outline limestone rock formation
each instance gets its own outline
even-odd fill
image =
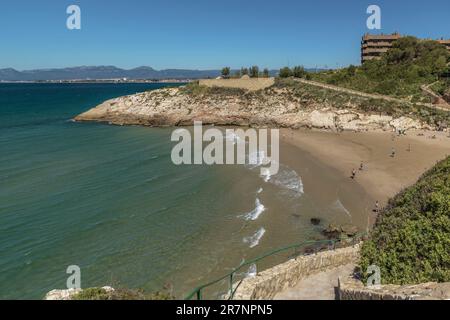
[[[336,109],[331,103],[324,102],[318,103],[314,99],[300,98],[293,95],[289,88],[270,88],[256,92],[243,92],[239,94],[203,94],[197,95],[191,94],[182,88],[164,88],[108,100],[96,107],[76,117],[76,121],[102,121],[120,125],[132,124],[154,126],[177,126],[192,125],[195,120],[201,121],[205,124],[249,126],[258,127],[314,128],[340,131],[340,130],[363,131],[380,129],[390,130],[426,129],[430,127],[420,121],[406,117],[395,118],[387,115],[369,114],[359,111],[351,105]]]

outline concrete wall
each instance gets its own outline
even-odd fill
[[[247,300],[272,299],[278,293],[288,288],[293,287],[303,278],[311,274],[319,272],[328,269],[351,263],[356,263],[359,255],[360,243],[355,246],[339,249],[321,252],[312,255],[302,256],[290,260],[284,263],[258,273],[256,277],[244,279],[236,291],[234,299],[239,300]]]
[[[274,83],[274,78],[256,78],[242,79],[201,79],[198,84],[210,87],[222,87],[237,88],[249,90],[254,91],[266,88],[272,86]]]

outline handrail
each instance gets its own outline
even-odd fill
[[[239,286],[243,279],[238,283],[235,289],[233,289],[233,277],[235,273],[244,267],[254,264],[268,257],[276,254],[282,252],[287,251],[291,249],[298,249],[304,247],[308,245],[317,244],[328,243],[332,245],[334,251],[337,242],[342,242],[340,241],[344,239],[327,239],[323,240],[313,240],[305,241],[301,243],[291,245],[279,248],[264,254],[253,259],[248,261],[244,261],[237,267],[227,274],[219,278],[197,287],[191,292],[186,296],[185,300],[191,300],[195,295],[198,301],[202,299],[202,291],[206,288],[228,278],[229,278],[229,295],[228,299],[233,299],[234,294]],[[355,243],[355,240],[359,238],[363,238],[364,235],[367,235],[367,232],[356,233],[352,238],[352,243]]]

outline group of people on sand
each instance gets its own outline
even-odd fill
[[[374,212],[378,213],[380,210],[380,205],[378,199],[375,203],[375,207],[373,211]],[[351,179],[356,179],[357,170],[354,168],[353,167],[351,174]],[[394,158],[396,155],[396,150],[393,146],[391,149],[390,157]],[[359,171],[363,171],[365,170],[365,166],[363,162],[360,163]],[[407,152],[411,152],[411,144],[408,144]],[[400,130],[399,129],[399,134],[405,134],[405,132]]]
[[[356,178],[356,173],[357,173],[355,169],[352,169],[352,171],[351,178],[354,179]],[[359,171],[363,171],[364,169],[364,164],[362,161],[360,164]]]

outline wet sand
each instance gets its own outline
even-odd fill
[[[391,132],[376,131],[368,132],[347,132],[337,133],[318,131],[282,129],[281,134],[282,140],[308,153],[322,163],[339,171],[345,178],[349,182],[360,185],[374,201],[378,200],[381,208],[389,199],[403,189],[415,183],[420,176],[437,162],[450,154],[450,139],[447,134],[442,132],[410,131],[406,135],[398,136]],[[353,169],[357,170],[355,180],[350,178]],[[364,170],[358,170],[362,161]],[[393,149],[395,150],[395,157],[390,156]],[[359,195],[355,195],[354,200],[357,203]],[[373,223],[375,217],[373,215],[371,219]]]

